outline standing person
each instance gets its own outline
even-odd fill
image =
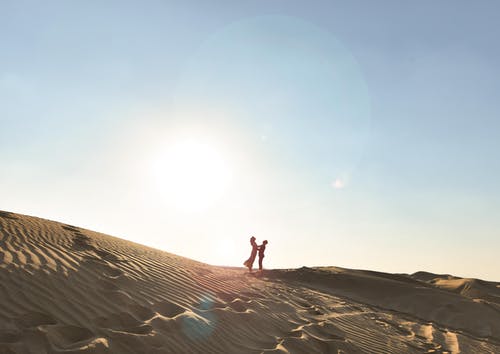
[[[253,235],[250,239],[250,243],[252,247],[251,255],[250,256],[244,263],[245,266],[248,267],[249,271],[252,272],[252,268],[257,254],[258,246],[256,242],[256,239]]]
[[[262,263],[263,259],[265,255],[264,254],[266,246],[268,242],[267,240],[264,240],[262,245],[258,246],[259,260],[259,269],[261,272],[263,268]]]

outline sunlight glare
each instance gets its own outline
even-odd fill
[[[223,195],[231,179],[230,171],[225,160],[217,149],[208,143],[192,139],[188,139],[176,142],[161,151],[154,164],[154,177],[158,191],[166,204],[176,209],[189,212],[204,210],[214,205]]]

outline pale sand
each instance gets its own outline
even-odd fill
[[[249,275],[241,268],[215,267],[113,237],[47,220],[0,211],[0,353],[331,353],[500,353],[500,283],[419,272],[409,276],[329,267],[265,271],[260,277]]]

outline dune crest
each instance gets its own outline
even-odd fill
[[[408,276],[330,267],[267,271],[260,277],[250,276],[241,268],[215,267],[134,243],[62,223],[0,211],[0,353],[423,353],[500,353],[500,288],[498,283],[442,276],[421,272]]]

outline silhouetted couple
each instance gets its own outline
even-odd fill
[[[259,257],[259,270],[263,270],[262,263],[264,256],[265,249],[268,242],[267,239],[263,241],[262,245],[257,245],[256,240],[256,238],[252,236],[250,239],[250,243],[252,247],[252,249],[250,257],[244,263],[244,265],[248,268],[251,273],[252,271],[253,264],[254,262],[258,251]]]

